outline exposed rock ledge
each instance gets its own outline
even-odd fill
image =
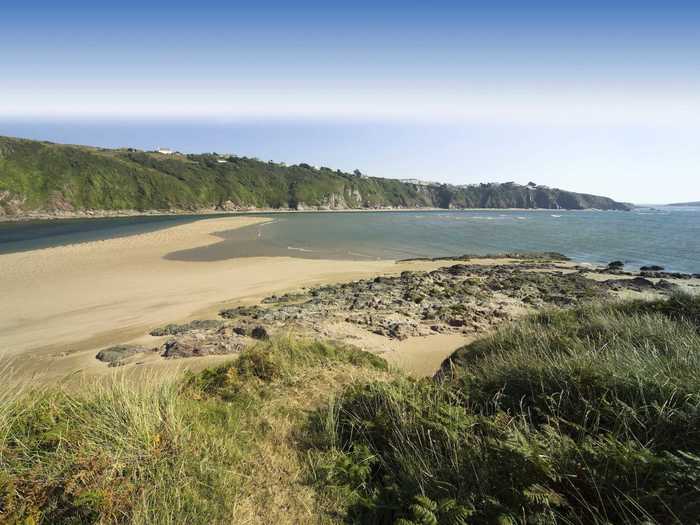
[[[397,276],[376,278],[304,289],[278,296],[273,295],[252,306],[242,306],[222,311],[220,320],[195,321],[185,325],[171,325],[152,331],[152,335],[166,338],[155,348],[133,347],[114,347],[100,352],[97,357],[113,366],[134,362],[144,352],[158,352],[164,359],[235,354],[258,339],[267,338],[269,334],[288,330],[326,338],[347,338],[348,332],[373,334],[382,338],[397,340],[447,333],[470,335],[483,333],[502,323],[534,310],[549,307],[566,308],[589,301],[611,299],[622,295],[668,295],[680,289],[700,288],[699,275],[644,277],[638,273],[575,265],[558,254],[510,254],[488,263],[464,256],[459,263],[428,271],[406,271]]]

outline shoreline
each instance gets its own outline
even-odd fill
[[[529,212],[618,212],[626,210],[604,210],[591,208],[577,209],[533,208],[437,208],[431,207],[409,208],[399,208],[388,207],[384,208],[356,208],[334,209],[313,208],[305,209],[263,208],[233,210],[204,209],[191,211],[185,210],[89,210],[78,212],[31,212],[19,215],[0,215],[0,223],[20,223],[34,221],[44,221],[86,219],[126,218],[135,217],[180,217],[203,216],[245,216],[257,214],[315,213],[360,213],[383,212],[463,212],[506,211]]]
[[[292,296],[302,290],[344,283],[339,289],[353,289],[348,283],[370,279],[381,289],[382,279],[417,272],[430,272],[455,265],[504,272],[503,265],[532,265],[528,258],[444,258],[402,261],[392,259],[368,260],[306,259],[287,256],[256,256],[203,262],[169,259],[167,255],[179,250],[205,247],[220,241],[219,232],[267,224],[274,218],[229,215],[207,218],[135,235],[37,249],[0,255],[0,289],[4,290],[0,310],[0,361],[22,376],[44,381],[60,380],[74,374],[103,375],[114,371],[95,359],[96,350],[119,344],[139,344],[152,348],[164,341],[150,336],[150,332],[167,324],[214,318],[224,309],[257,305],[270,296],[288,293]],[[471,333],[413,330],[406,340],[390,339],[361,327],[348,325],[343,319],[357,314],[351,312],[335,325],[322,316],[316,325],[320,336],[359,343],[404,369],[420,375],[466,341]],[[138,363],[144,366],[202,368],[232,356],[210,356],[185,360],[163,359],[151,352]],[[597,267],[569,261],[546,262],[540,259],[539,265],[557,265],[559,273],[588,272],[590,281],[612,278]],[[494,277],[494,286],[501,287],[512,280],[506,272],[496,277],[474,271],[476,280]],[[634,280],[636,272],[617,272],[615,280]],[[700,281],[691,278],[683,283],[700,289]],[[655,283],[670,276],[650,277]],[[464,299],[480,296],[470,292]],[[430,285],[422,293],[433,293]],[[651,285],[642,278],[642,287]]]
[[[104,373],[103,367],[94,358],[96,349],[144,337],[151,330],[168,323],[186,321],[229,306],[255,302],[269,295],[308,286],[314,286],[382,275],[397,274],[406,269],[427,269],[445,265],[432,262],[397,264],[394,260],[364,261],[313,260],[288,257],[253,257],[203,263],[167,260],[164,256],[176,250],[201,247],[218,242],[217,232],[261,224],[271,220],[260,217],[230,216],[194,221],[142,234],[0,255],[0,287],[3,291],[3,300],[0,304],[0,360],[13,362],[12,367],[25,376],[44,376],[58,378],[78,371]]]

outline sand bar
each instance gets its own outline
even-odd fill
[[[270,219],[239,216],[207,219],[134,236],[0,255],[0,356],[3,361],[11,360],[18,373],[60,376],[83,370],[101,370],[105,366],[94,359],[94,349],[143,337],[152,328],[168,323],[199,317],[214,317],[221,307],[257,300],[266,295],[300,287],[360,278],[381,273],[396,273],[408,268],[426,268],[436,263],[397,264],[393,261],[359,261],[313,260],[289,257],[268,257],[242,258],[206,262],[165,260],[165,256],[173,251],[207,245],[221,241],[214,233],[246,226],[261,225]]]

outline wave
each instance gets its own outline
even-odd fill
[[[348,251],[348,255],[365,258],[372,259],[381,259],[378,257],[369,255],[356,252]]]
[[[299,247],[288,246],[287,248],[288,250],[304,252],[313,252],[313,250],[303,248]]]

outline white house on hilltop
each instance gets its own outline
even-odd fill
[[[176,151],[166,148],[158,148],[156,151],[161,154],[168,155],[174,154],[175,152]]]
[[[440,185],[439,183],[430,181],[425,181],[417,179],[400,179],[400,182],[417,185],[422,186],[436,186]]]

